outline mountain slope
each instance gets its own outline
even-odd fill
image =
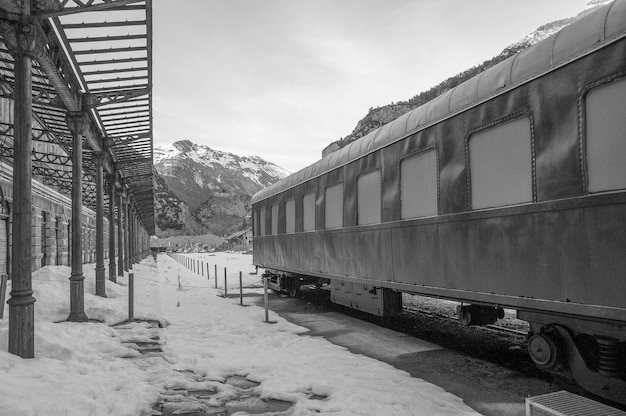
[[[487,69],[525,49],[549,37],[574,21],[584,17],[595,9],[612,2],[612,0],[592,0],[588,4],[586,9],[574,17],[559,20],[542,25],[533,32],[517,42],[505,48],[499,55],[446,80],[424,92],[418,94],[406,101],[402,101],[375,108],[370,108],[365,117],[359,121],[353,131],[345,137],[331,143],[321,152],[324,157],[360,138],[379,127],[392,121],[402,115],[424,104]]]
[[[154,162],[155,168],[165,187],[157,193],[157,223],[162,235],[174,233],[193,233],[198,227],[193,224],[195,220],[211,232],[218,235],[230,234],[245,227],[250,210],[250,197],[259,190],[288,175],[287,171],[259,157],[244,157],[198,145],[187,139],[154,149]]]

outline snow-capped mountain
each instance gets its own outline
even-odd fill
[[[156,215],[159,234],[163,236],[179,234],[197,234],[209,232],[220,235],[226,235],[243,228],[250,213],[250,197],[259,190],[288,175],[289,172],[257,156],[247,157],[212,149],[206,146],[195,144],[188,140],[181,140],[165,146],[154,148],[154,164],[158,177],[155,181],[156,191]]]

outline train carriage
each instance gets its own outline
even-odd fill
[[[452,299],[464,303],[459,313],[463,322],[473,324],[493,323],[504,307],[516,309],[520,318],[531,322],[530,356],[540,368],[557,373],[568,371],[582,387],[600,396],[626,405],[626,115],[626,0],[618,0],[571,24],[549,38],[521,52],[308,167],[257,193],[253,198],[254,262],[294,295],[300,282],[330,281],[332,301],[379,315],[400,311],[402,292]]]

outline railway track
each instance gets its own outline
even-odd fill
[[[499,325],[493,324],[489,325],[485,325],[475,328],[480,328],[491,331],[495,332],[504,333],[526,339],[528,332]],[[432,316],[437,316],[444,319],[451,321],[458,322],[458,315],[451,315],[443,313],[435,312],[425,309],[418,308],[410,306],[404,306],[404,310],[410,313],[419,313]]]

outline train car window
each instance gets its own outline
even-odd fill
[[[262,236],[266,235],[266,209],[262,208],[259,215],[260,219],[259,223],[260,235]]]
[[[381,182],[380,169],[358,177],[357,182],[357,225],[377,224],[381,222]]]
[[[303,196],[303,231],[311,231],[315,230],[315,193],[311,193]]]
[[[339,228],[343,226],[343,184],[341,183],[328,187],[325,191],[325,228]]]
[[[401,218],[404,219],[438,215],[438,192],[437,188],[438,180],[438,170],[436,149],[432,149],[420,153],[402,160],[400,166]]]
[[[277,235],[278,233],[278,205],[273,205],[271,208],[271,234],[273,235]]]
[[[594,192],[610,191],[626,188],[626,138],[623,134],[626,130],[626,78],[594,88],[586,96],[586,156],[588,180],[588,192]]]
[[[291,199],[285,203],[285,210],[286,228],[285,232],[290,234],[295,232],[295,200]]]
[[[478,132],[470,136],[469,143],[471,186],[471,199],[472,209],[477,209],[497,207],[532,202],[532,161],[530,119],[525,116]]]

